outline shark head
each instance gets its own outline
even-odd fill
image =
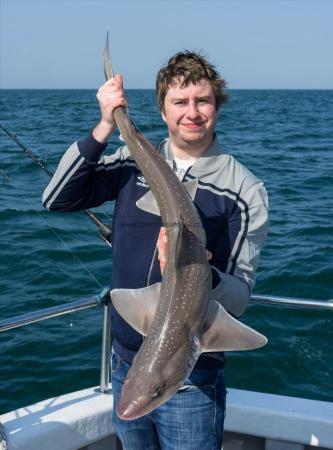
[[[128,373],[123,385],[121,393],[116,409],[117,415],[123,420],[131,420],[139,418],[147,414],[167,401],[177,392],[192,369],[200,353],[198,339],[194,336],[190,351],[186,344],[177,349],[173,354],[166,355],[165,361],[158,361],[156,360],[148,365],[143,364],[142,358],[135,358],[133,364]]]
[[[163,377],[155,376],[143,379],[136,377],[134,372],[129,372],[127,377],[124,382],[121,394],[116,411],[118,416],[123,420],[131,420],[139,418],[147,414],[171,398],[176,392],[181,385],[181,381],[171,385],[169,380],[167,383]]]

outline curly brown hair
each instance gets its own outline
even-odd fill
[[[226,82],[220,75],[213,65],[209,63],[205,57],[199,53],[192,52],[185,50],[187,51],[177,53],[169,59],[168,63],[159,70],[156,79],[156,85],[157,101],[161,112],[164,112],[164,101],[168,88],[174,83],[178,81],[181,83],[179,87],[184,87],[191,83],[196,84],[202,80],[208,80],[212,86],[215,96],[216,104],[216,108],[219,109],[223,103],[227,102],[228,96],[225,92]]]

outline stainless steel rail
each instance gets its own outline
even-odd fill
[[[6,331],[33,323],[94,307],[104,305],[103,330],[101,360],[100,385],[99,392],[104,393],[110,392],[109,382],[110,378],[111,329],[110,324],[111,318],[109,288],[104,288],[100,294],[92,297],[78,300],[53,307],[43,309],[30,313],[17,316],[0,321],[0,332]],[[251,295],[250,304],[262,304],[286,306],[293,306],[309,308],[329,309],[333,310],[333,300],[320,300],[258,295]]]
[[[327,300],[321,300],[311,299],[297,298],[276,296],[264,295],[252,295],[250,300],[250,304],[262,304],[271,305],[290,306],[307,308],[324,309],[329,309],[333,310],[333,299]]]
[[[39,310],[29,313],[12,317],[4,320],[0,320],[0,332],[7,331],[11,329],[16,328],[33,323],[52,318],[64,315],[97,306],[101,305],[101,300],[97,295],[96,297],[86,298],[56,306]]]
[[[101,362],[100,377],[100,385],[99,392],[104,393],[110,392],[109,381],[110,383],[110,375],[111,341],[111,310],[110,301],[104,305],[103,333],[102,342]]]
[[[2,320],[0,320],[0,332],[8,331],[8,330],[44,320],[51,318],[60,316],[79,311],[97,306],[105,305],[107,303],[105,299],[109,292],[109,288],[104,288],[101,294],[88,298],[84,298],[76,301],[70,302],[56,306],[39,310],[29,313]],[[298,298],[263,295],[251,295],[250,304],[261,304],[270,305],[291,306],[320,309],[333,309],[333,300],[322,300]],[[104,324],[103,329],[111,323],[108,316],[104,318]]]
[[[53,307],[43,309],[30,313],[17,316],[0,321],[0,332],[6,331],[26,325],[51,318],[60,316],[79,311],[98,306],[104,305],[103,333],[102,342],[101,367],[99,392],[104,393],[108,393],[110,390],[109,386],[110,374],[110,359],[111,333],[110,320],[111,316],[110,305],[110,288],[104,288],[100,294],[92,297],[78,300]]]

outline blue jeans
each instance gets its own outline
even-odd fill
[[[124,450],[222,450],[223,427],[225,412],[225,401],[226,393],[223,369],[209,370],[201,370],[195,369],[175,396],[149,414],[141,418],[130,421],[123,421],[116,415],[116,404],[119,398],[123,382],[130,367],[128,363],[122,360],[117,354],[112,353],[112,385],[114,402],[113,407],[113,423],[117,434],[122,443]]]

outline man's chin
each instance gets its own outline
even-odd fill
[[[213,135],[211,135],[211,136],[204,132],[200,131],[194,131],[187,133],[182,136],[184,142],[186,142],[190,144],[204,145],[208,144],[212,141]]]
[[[171,142],[177,147],[185,149],[187,146],[189,150],[193,149],[198,149],[207,148],[211,143],[213,139],[213,132],[211,133],[200,130],[202,131],[198,131],[184,132],[180,133],[176,136],[171,134]]]

